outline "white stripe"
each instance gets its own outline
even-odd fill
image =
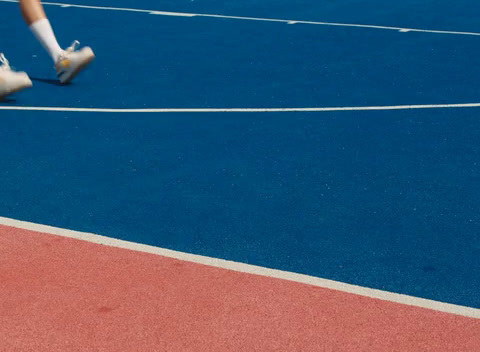
[[[150,11],[149,13],[153,15],[157,15],[182,17],[193,17],[197,16],[195,14],[183,13],[170,12],[158,11]]]
[[[378,106],[337,107],[322,107],[300,108],[155,108],[133,109],[111,108],[85,108],[63,107],[53,107],[5,106],[0,106],[0,110],[13,111],[39,111],[62,112],[87,112],[110,113],[251,113],[280,112],[327,112],[350,111],[377,111],[400,110],[423,109],[469,108],[475,108],[480,107],[480,103],[465,103],[461,104],[448,104],[414,105]]]
[[[480,309],[467,307],[446,303],[400,294],[363,287],[306,275],[262,267],[215,258],[208,257],[186,253],[111,238],[94,234],[75,231],[6,218],[0,216],[0,225],[8,226],[33,231],[61,236],[108,246],[148,253],[229,270],[291,281],[368,297],[412,306],[424,308],[447,313],[480,319]]]
[[[219,15],[211,14],[186,13],[149,10],[126,8],[107,7],[82,5],[62,3],[47,2],[43,2],[44,5],[61,6],[59,7],[70,8],[68,7],[100,10],[121,11],[144,13],[156,15],[188,17],[204,17],[243,20],[251,21],[280,22],[290,24],[302,24],[317,25],[332,26],[351,27],[377,29],[390,30],[398,31],[403,33],[412,32],[418,32],[440,34],[469,35],[467,36],[480,36],[480,33],[474,32],[464,32],[456,31],[436,30],[420,29],[397,27],[371,25],[326,22],[293,20],[266,18],[262,18],[238,16]],[[17,3],[19,0],[0,0],[0,2],[4,2]]]

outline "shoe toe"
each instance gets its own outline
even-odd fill
[[[26,72],[16,72],[14,81],[13,86],[18,87],[25,88],[32,87],[32,82]]]

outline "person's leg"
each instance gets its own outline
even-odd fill
[[[63,83],[68,83],[96,57],[90,47],[86,47],[77,51],[76,49],[77,41],[70,47],[63,51],[58,43],[49,21],[46,15],[40,0],[20,0],[20,5],[22,14],[27,24],[38,40],[47,51],[55,63],[58,78]]]
[[[55,63],[58,61],[59,57],[63,52],[57,41],[49,21],[46,16],[43,6],[39,0],[20,0],[20,8],[25,21],[37,39],[47,51]]]

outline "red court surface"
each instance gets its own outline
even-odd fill
[[[0,226],[0,351],[287,351],[480,351],[480,320],[376,299],[274,278],[242,273],[125,249],[111,247],[59,236]]]

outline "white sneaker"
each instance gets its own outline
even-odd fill
[[[16,72],[12,70],[7,59],[5,57],[3,53],[0,53],[0,63],[3,65],[0,65],[0,100],[6,96],[13,93],[20,91],[27,88],[32,87],[32,83],[28,75],[24,72]]]
[[[59,57],[55,65],[55,70],[56,68],[58,78],[62,84],[68,83],[82,70],[92,62],[95,57],[94,53],[90,47],[85,47],[80,50],[76,51],[76,47],[80,44],[78,41],[74,41],[72,45],[63,52]]]

